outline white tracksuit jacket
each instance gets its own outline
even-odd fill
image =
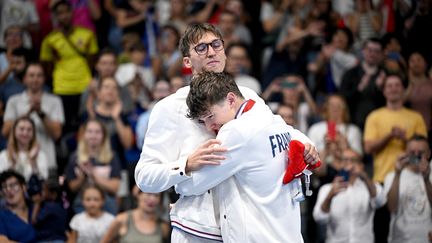
[[[302,242],[300,212],[299,203],[292,199],[293,192],[297,192],[300,181],[296,180],[286,185],[282,184],[284,173],[286,168],[287,144],[293,139],[299,140],[304,143],[312,143],[304,134],[287,125],[280,116],[274,115],[265,105],[257,103],[248,111],[242,114],[222,127],[217,136],[222,142],[221,146],[228,148],[228,152],[222,154],[227,158],[218,166],[207,166],[198,171],[191,172],[191,180],[185,180],[176,186],[176,191],[182,195],[206,195],[207,190],[215,187],[215,197],[220,208],[220,220],[223,242],[242,243],[250,242],[265,243],[297,243]]]
[[[189,91],[189,87],[185,87],[180,89],[175,93],[158,102],[152,110],[145,139],[140,158],[135,170],[135,179],[138,186],[143,192],[159,192],[164,191],[175,185],[191,178],[184,174],[187,157],[200,145],[209,139],[214,138],[214,134],[208,132],[205,127],[186,117],[187,111],[186,99]],[[200,237],[218,241],[222,241],[219,223],[218,210],[214,208],[213,191],[198,196],[180,198],[175,204],[170,213],[171,223],[175,227]],[[241,92],[246,98],[250,98],[262,103],[264,103],[260,97],[254,92],[248,88],[240,87]]]

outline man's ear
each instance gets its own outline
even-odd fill
[[[229,92],[227,95],[226,99],[228,102],[228,103],[231,107],[234,106],[235,102],[236,104],[237,97],[233,92]]]
[[[191,62],[190,57],[183,57],[183,63],[186,68],[192,68],[192,66]]]

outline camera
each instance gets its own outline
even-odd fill
[[[421,153],[420,155],[410,154],[408,159],[409,163],[413,164],[417,164],[421,161],[422,157]]]

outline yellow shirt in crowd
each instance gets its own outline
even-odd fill
[[[376,110],[370,113],[367,118],[366,121],[364,133],[364,141],[367,141],[381,139],[390,134],[393,127],[397,126],[406,130],[406,138],[408,139],[416,134],[427,136],[426,126],[423,118],[420,113],[406,108],[403,108],[399,110],[391,110],[384,107]],[[373,154],[374,166],[373,180],[378,182],[383,183],[385,177],[389,172],[393,171],[395,162],[398,156],[405,151],[405,143],[399,139],[392,139],[383,149],[375,154]]]
[[[53,93],[60,95],[73,95],[82,93],[88,85],[92,77],[91,71],[89,67],[86,59],[83,54],[88,55],[88,56],[97,54],[98,48],[96,38],[92,31],[79,27],[74,27],[72,33],[68,36],[69,40],[67,42],[65,35],[60,31],[53,31],[42,41],[40,57],[41,61],[54,62],[53,79]],[[75,48],[71,46],[71,42],[75,47]]]

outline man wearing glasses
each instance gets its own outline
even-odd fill
[[[186,103],[186,99],[189,92],[189,86],[180,89],[174,94],[162,100],[155,105],[150,116],[147,132],[140,159],[135,170],[135,179],[138,186],[143,192],[160,192],[191,178],[186,171],[186,165],[188,168],[188,172],[197,170],[206,165],[218,165],[224,157],[215,153],[226,152],[225,148],[217,146],[220,142],[214,139],[217,131],[208,131],[205,127],[186,117],[188,109]],[[219,216],[213,200],[213,189],[200,196],[182,197],[176,202],[170,212],[171,222],[174,228],[171,238],[171,242],[222,242],[222,238],[219,223]],[[203,71],[222,72],[225,67],[226,57],[221,33],[213,26],[209,24],[196,24],[188,27],[180,41],[180,50],[183,56],[183,64],[188,68],[192,68],[192,74],[195,75]],[[246,99],[252,99],[263,104],[262,99],[250,89],[240,87],[240,91]],[[313,163],[318,158],[316,150],[312,149],[310,145],[306,145],[311,154],[306,158],[306,162]]]
[[[316,221],[327,225],[326,242],[367,242],[374,243],[373,221],[375,210],[385,204],[385,198],[382,193],[382,186],[378,183],[373,183],[365,171],[363,162],[360,155],[352,149],[345,149],[342,153],[342,159],[343,172],[336,176],[332,183],[324,185],[320,188],[315,206],[313,212],[313,216]]]
[[[0,174],[0,178],[1,194],[5,201],[5,207],[0,210],[0,242],[7,242],[11,241],[16,242],[35,242],[36,232],[31,224],[30,212],[31,208],[27,204],[25,196],[25,191],[26,189],[24,177],[16,172],[8,169]]]

